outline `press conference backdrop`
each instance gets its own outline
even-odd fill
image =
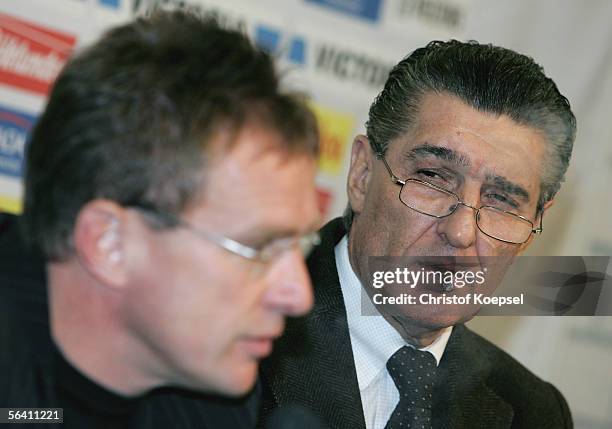
[[[536,58],[570,100],[578,120],[578,136],[567,180],[545,219],[545,231],[529,249],[532,255],[612,255],[612,2],[605,0],[527,0],[510,2],[497,0],[150,0],[3,0],[0,4],[0,211],[21,212],[23,157],[29,131],[42,110],[53,80],[72,51],[88,44],[110,26],[124,22],[156,4],[171,8],[183,4],[217,15],[220,20],[249,34],[255,42],[275,55],[286,72],[285,85],[309,93],[322,131],[322,152],[319,164],[318,187],[320,209],[327,219],[340,214],[346,204],[345,180],[353,135],[363,132],[369,105],[380,90],[390,68],[406,54],[433,39],[471,39],[505,46]],[[473,320],[471,326],[510,352],[540,376],[555,383],[568,399],[578,428],[612,428],[612,318],[599,317],[513,318],[490,317]]]

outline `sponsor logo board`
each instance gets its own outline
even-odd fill
[[[313,103],[311,106],[316,115],[319,126],[320,134],[321,151],[319,159],[319,167],[322,172],[333,175],[340,173],[343,165],[344,156],[346,147],[352,136],[355,121],[353,116],[348,114],[332,110]]]
[[[322,43],[316,47],[315,58],[315,70],[319,73],[324,74],[344,83],[348,83],[352,82],[360,84],[364,88],[377,90],[383,87],[389,73],[393,66],[391,63],[387,63],[369,54],[352,50],[326,43]]]
[[[20,178],[22,175],[24,154],[29,132],[34,122],[35,118],[33,116],[0,105],[0,174],[11,177]]]
[[[95,3],[100,6],[104,7],[108,9],[113,9],[117,10],[121,9],[121,5],[122,1],[120,0],[95,0]],[[75,0],[81,3],[89,3],[90,0]]]
[[[382,0],[306,0],[306,2],[319,5],[343,13],[372,22],[376,22],[379,18]]]
[[[467,16],[473,0],[387,0],[385,8],[385,15],[382,19],[385,21],[385,25],[398,30],[404,29],[408,26],[418,29],[429,29],[433,31],[446,31],[450,32],[448,36],[458,37],[457,32],[464,29]]]
[[[145,14],[157,8],[169,9],[178,8],[186,8],[200,14],[205,14],[215,18],[220,23],[222,27],[234,29],[246,33],[247,31],[247,16],[243,13],[235,13],[224,7],[220,7],[216,5],[206,5],[197,0],[132,0],[130,8],[133,15]]]
[[[40,94],[46,95],[58,74],[70,55],[77,37],[16,18],[6,14],[0,13],[0,83]]]
[[[98,0],[98,3],[101,5],[109,8],[118,9],[120,8],[121,4],[120,0]]]
[[[316,190],[319,211],[322,219],[326,219],[330,209],[333,198],[333,194],[328,190],[324,189],[318,186]]]
[[[303,37],[296,35],[290,35],[277,28],[261,24],[255,25],[255,33],[254,37],[256,44],[272,55],[285,60],[291,63],[299,65],[305,65],[307,52],[307,43]]]

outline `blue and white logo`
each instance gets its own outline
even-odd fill
[[[306,0],[306,2],[317,4],[344,13],[360,18],[374,22],[376,22],[379,18],[382,0]]]
[[[283,59],[298,65],[305,65],[306,61],[306,57],[307,45],[303,37],[293,35],[289,36],[285,34],[279,29],[260,24],[255,27],[255,42],[263,49],[272,55]]]
[[[122,0],[96,0],[96,3],[100,6],[110,9],[117,9],[117,10],[121,8],[121,4]],[[80,0],[81,2],[85,2],[87,0]]]
[[[98,0],[98,3],[103,6],[111,8],[118,9],[120,8],[120,0]]]
[[[35,117],[0,106],[0,174],[20,178],[22,175],[24,154],[29,132],[34,122]]]

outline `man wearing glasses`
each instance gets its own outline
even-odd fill
[[[183,12],[160,12],[109,31],[100,41],[74,56],[58,77],[47,106],[35,127],[28,150],[24,222],[25,232],[47,261],[48,319],[44,307],[38,309],[22,284],[1,270],[0,333],[1,348],[0,407],[62,407],[64,428],[242,427],[238,417],[223,425],[201,410],[201,393],[243,396],[254,386],[260,360],[271,352],[273,340],[282,335],[285,316],[302,315],[312,307],[312,293],[303,253],[317,241],[318,210],[314,182],[318,137],[315,118],[300,99],[281,92],[271,57],[252,46],[243,34],[221,28],[216,22]],[[5,242],[3,251],[10,255],[16,242]]]
[[[263,370],[266,393],[265,411],[293,402],[308,406],[322,416],[332,428],[400,429],[409,428],[569,428],[573,426],[566,401],[553,386],[539,379],[512,358],[462,325],[476,313],[473,307],[445,305],[405,305],[399,314],[371,317],[362,312],[362,291],[371,281],[368,265],[371,256],[437,257],[446,260],[466,257],[478,262],[492,256],[506,263],[522,252],[543,229],[543,216],[555,197],[568,165],[575,136],[575,120],[567,100],[532,59],[509,50],[479,43],[433,42],[406,57],[392,70],[384,88],[370,108],[366,134],[354,138],[347,186],[349,205],[344,218],[332,221],[321,230],[322,243],[308,260],[315,292],[314,312],[288,324],[286,336],[281,339]]]

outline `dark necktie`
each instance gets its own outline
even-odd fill
[[[432,429],[432,413],[433,393],[436,377],[436,361],[431,353],[417,350],[408,346],[404,346],[391,356],[387,363],[387,369],[398,390],[400,399],[384,429]]]

